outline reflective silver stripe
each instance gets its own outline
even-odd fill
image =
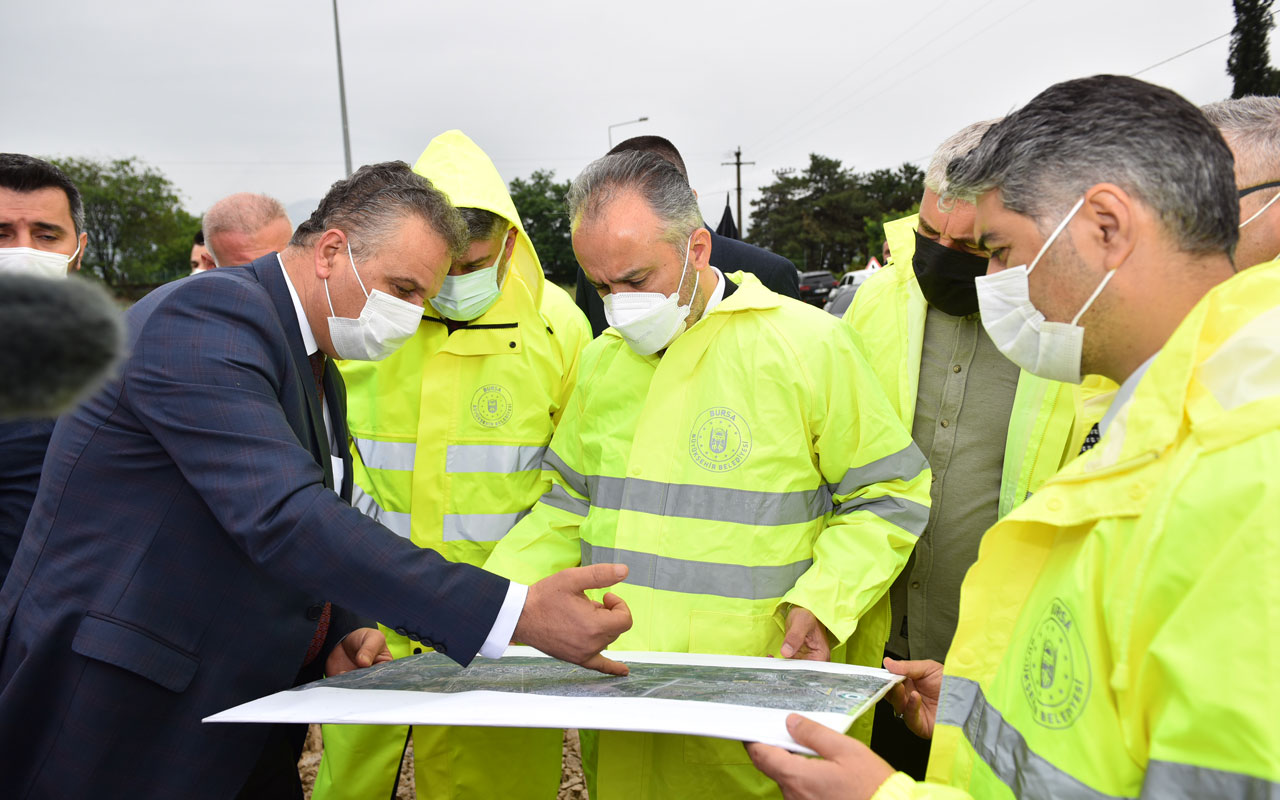
[[[1182,763],[1152,760],[1148,764],[1142,791],[1142,798],[1214,798],[1218,800],[1280,800],[1280,783],[1235,772],[1211,769]]]
[[[353,484],[352,499],[352,506],[369,517],[377,521],[398,535],[407,539],[411,537],[411,516],[407,513],[386,511],[379,506],[373,497],[364,492],[359,485]]]
[[[414,442],[390,442],[353,437],[354,443],[361,460],[366,467],[377,469],[413,471],[416,446]]]
[[[625,583],[676,592],[755,600],[780,598],[795,585],[795,581],[813,564],[810,559],[779,566],[752,566],[687,560],[613,548],[594,546],[581,540],[581,557],[583,566],[595,563],[624,563],[630,570]]]
[[[831,489],[835,495],[846,495],[873,484],[898,479],[909,481],[919,476],[924,470],[929,469],[928,461],[914,443],[910,443],[902,450],[859,467],[850,468],[840,482]]]
[[[528,511],[504,514],[474,514],[468,515],[446,514],[443,518],[443,541],[458,541],[487,542],[500,541]]]
[[[542,461],[545,447],[539,446],[484,445],[449,445],[446,450],[446,473],[513,473],[537,469]]]
[[[672,484],[633,478],[592,477],[588,478],[590,504],[597,507],[641,512],[670,517],[696,519],[764,526],[775,526],[810,522],[820,518],[831,509],[831,496],[828,487],[790,492],[764,492],[689,484]]]
[[[554,469],[562,478],[565,483],[577,493],[584,496],[588,495],[588,483],[586,477],[572,469],[548,446],[545,451],[543,458],[544,462],[544,468]]]
[[[929,507],[903,498],[891,496],[884,496],[874,498],[854,498],[836,506],[836,515],[842,515],[858,510],[867,511],[884,520],[907,531],[918,538],[924,531],[929,519]]]
[[[937,723],[961,728],[966,738],[978,755],[1020,800],[1116,800],[1117,796],[1103,793],[1093,789],[1031,750],[1022,734],[1004,720],[1000,712],[988,703],[979,684],[971,680],[944,674],[940,705],[936,719]]]
[[[589,503],[571,495],[561,485],[553,485],[551,489],[540,498],[541,503],[581,516],[587,516],[590,509]]]

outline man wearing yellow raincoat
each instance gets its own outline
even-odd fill
[[[899,572],[928,517],[929,467],[879,388],[850,328],[824,312],[766,290],[753,276],[718,269],[693,191],[675,166],[650,152],[625,152],[602,157],[574,180],[569,197],[575,254],[602,298],[611,327],[586,349],[573,395],[547,454],[553,487],[492,554],[485,569],[526,580],[553,572],[560,566],[616,561],[630,566],[629,578],[613,589],[631,608],[635,625],[614,647],[625,649],[827,659],[843,645],[862,654],[862,663],[878,663],[887,620],[867,616]],[[777,788],[753,770],[740,743],[698,737],[606,732],[584,737],[584,759],[592,800],[778,797]]]
[[[848,738],[825,734],[796,714],[788,722],[794,735],[828,759],[807,761],[763,745],[750,745],[754,759],[795,798],[1260,798],[1280,795],[1280,698],[1267,681],[1280,667],[1275,621],[1280,618],[1280,526],[1280,263],[1275,261],[1234,274],[1232,260],[1240,220],[1230,151],[1218,132],[1195,107],[1169,90],[1118,76],[1098,76],[1054,85],[990,131],[974,151],[948,167],[949,193],[977,200],[976,232],[991,254],[991,272],[978,283],[985,327],[1010,360],[1046,378],[1077,381],[1083,370],[1120,382],[1095,444],[984,535],[978,559],[962,587],[959,625],[944,667],[936,662],[891,662],[888,667],[909,677],[893,701],[916,732],[934,739],[926,783],[915,783]]]
[[[340,362],[347,390],[355,481],[352,505],[420,546],[435,549],[450,560],[482,565],[495,545],[551,485],[541,468],[543,453],[562,414],[577,375],[580,352],[591,339],[586,320],[562,289],[545,280],[540,263],[501,177],[486,154],[459,130],[435,137],[413,168],[446,194],[468,222],[472,243],[465,257],[454,264],[439,294],[430,301],[416,335],[396,353],[381,362]],[[561,731],[499,728],[413,727],[412,734],[417,794],[424,798],[554,798],[561,772]],[[409,733],[405,727],[325,725],[323,757],[314,794],[316,799],[391,797]],[[411,641],[404,632],[382,628],[395,658],[425,651],[432,643]]]

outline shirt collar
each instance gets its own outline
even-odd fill
[[[280,265],[297,317],[299,327],[305,350],[309,357],[318,351],[318,346],[299,297],[287,271],[284,266],[281,256],[277,253],[277,260]]]
[[[723,300],[725,292],[725,284],[726,280],[720,270],[714,266],[710,266],[711,271],[713,272],[717,280],[717,285],[711,294],[703,311],[703,315],[709,314],[715,306]]]
[[[1137,368],[1119,387],[1111,404],[1099,423],[1099,435],[1105,434],[1109,426],[1122,409],[1131,399],[1138,385],[1159,352],[1159,350]]]

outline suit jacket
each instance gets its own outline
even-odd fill
[[[312,639],[323,600],[385,622],[466,665],[483,644],[505,598],[508,581],[412,545],[352,508],[335,494],[319,399],[282,271],[273,253],[245,267],[212,271],[154,290],[127,313],[130,355],[120,377],[58,423],[52,438],[39,491],[0,602],[0,748],[7,766],[0,773],[0,797],[232,797],[263,750],[269,726],[200,724],[206,715],[293,685]],[[334,424],[343,425],[342,385],[337,369],[326,369],[326,395],[335,402]],[[337,613],[330,641],[356,624]]]
[[[779,294],[799,300],[798,273],[793,263],[784,257],[748,243],[722,236],[704,225],[710,233],[712,242],[711,263],[724,272],[744,271],[754,273],[766,287]],[[594,336],[598,336],[609,326],[605,317],[602,299],[587,279],[583,270],[578,268],[575,301],[588,318]]]
[[[2,584],[17,548],[37,490],[41,467],[54,424],[53,419],[25,419],[0,422],[0,584]]]

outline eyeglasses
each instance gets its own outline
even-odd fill
[[[1240,200],[1253,193],[1268,189],[1280,187],[1280,181],[1272,181],[1247,188],[1238,190],[1238,196]]]

